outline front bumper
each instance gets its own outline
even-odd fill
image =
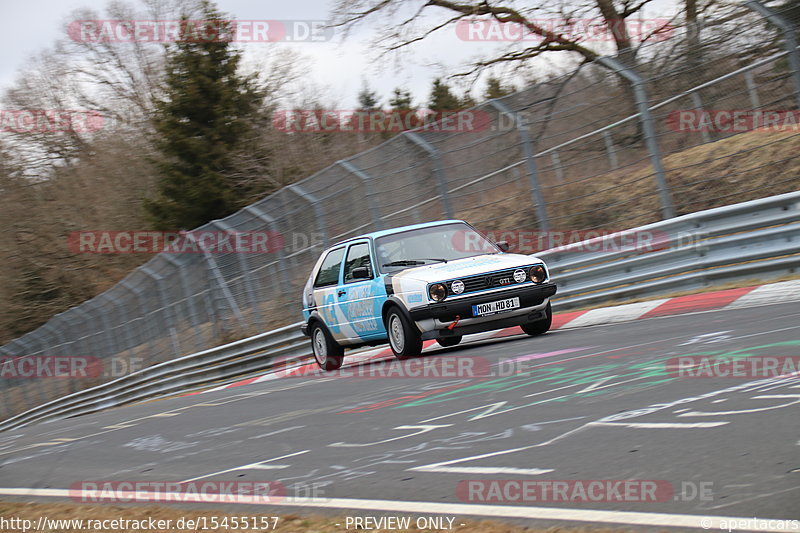
[[[445,323],[455,321],[457,316],[461,319],[473,318],[472,307],[474,305],[507,298],[520,297],[520,309],[539,306],[548,298],[555,294],[557,289],[555,284],[547,282],[539,285],[526,285],[497,292],[485,293],[415,308],[410,310],[411,318],[416,322],[428,319],[435,319]],[[502,319],[502,313],[497,318]]]

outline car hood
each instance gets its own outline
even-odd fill
[[[427,283],[453,279],[539,263],[544,262],[534,256],[504,253],[502,254],[490,254],[455,260],[444,263],[438,263],[409,268],[390,275],[394,278],[423,281]]]

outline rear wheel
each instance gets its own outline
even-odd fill
[[[544,318],[521,326],[522,330],[527,334],[533,336],[541,335],[550,329],[552,322],[552,310],[549,301],[545,309],[546,317]]]
[[[326,371],[332,371],[340,368],[343,361],[343,349],[320,324],[313,324],[311,334],[313,355],[320,368]]]
[[[460,343],[463,337],[459,335],[460,336],[453,336],[440,338],[436,339],[438,344],[443,347],[451,347],[456,345]]]
[[[414,324],[410,323],[399,309],[395,308],[389,310],[386,316],[385,323],[388,334],[390,346],[395,356],[401,360],[420,355],[422,350],[422,343],[421,336]]]

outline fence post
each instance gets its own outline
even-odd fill
[[[761,108],[760,100],[754,80],[752,71],[749,70],[744,73],[745,82],[751,104],[753,110],[757,110]]]
[[[616,170],[618,167],[618,161],[616,153],[613,144],[613,139],[609,130],[604,130],[603,133],[605,147],[611,170]]]
[[[246,253],[242,251],[236,250],[233,252],[237,257],[237,261],[243,277],[246,291],[250,302],[251,309],[254,315],[256,327],[262,327],[263,323],[259,308],[259,304],[253,284],[250,272],[250,268],[246,259]],[[224,222],[220,220],[213,220],[210,224],[216,226],[231,235],[235,234],[235,230]]]
[[[666,179],[660,151],[657,140],[654,122],[650,112],[648,98],[644,86],[644,80],[634,71],[611,57],[604,56],[596,59],[598,63],[612,70],[626,79],[631,83],[634,92],[646,145],[648,149],[656,178],[656,182],[660,198],[662,219],[668,219],[675,217],[670,191]]]
[[[177,318],[172,307],[168,303],[164,286],[164,277],[151,270],[148,266],[144,265],[139,268],[144,274],[152,279],[156,283],[160,303],[163,310],[163,316],[166,318],[164,326],[167,336],[171,338],[174,352],[177,358],[182,355],[179,344],[177,341],[175,333],[175,327],[177,324]]]
[[[101,309],[100,309],[103,326],[105,330],[104,333],[107,337],[107,344],[111,350],[111,354],[118,354],[122,352],[120,345],[117,338],[113,333],[113,329],[110,324],[109,318],[109,313],[105,312]],[[114,303],[105,292],[96,297],[97,301],[104,299],[113,307]]]
[[[323,240],[323,244],[326,249],[329,245],[329,241],[325,217],[320,201],[316,196],[309,193],[297,184],[287,185],[287,189],[299,196],[310,204],[315,214],[316,222],[318,231],[321,233]]]
[[[795,34],[796,29],[793,24],[780,16],[773,10],[763,5],[756,0],[747,0],[743,3],[749,8],[763,17],[770,23],[780,29],[783,35],[784,45],[788,55],[789,66],[795,89],[795,103],[800,110],[800,52],[798,52],[798,44]]]
[[[349,172],[353,174],[361,180],[365,188],[369,210],[376,229],[380,230],[384,229],[383,223],[379,209],[375,202],[375,194],[372,185],[373,178],[350,162],[346,160],[340,160],[336,162]]]
[[[27,406],[25,409],[29,409],[36,405],[35,401],[32,396],[32,392],[27,385],[30,385],[33,380],[20,380],[19,389],[23,398],[23,400]],[[24,336],[13,341],[22,347],[22,355],[18,355],[15,357],[32,357],[33,352]],[[41,398],[41,390],[40,393]]]
[[[208,250],[205,249],[201,244],[197,242],[196,238],[192,232],[187,232],[183,235],[192,242],[201,250],[208,265],[211,274],[222,294],[223,298],[227,303],[232,313],[233,313],[241,327],[245,326],[242,314],[220,271],[216,261]]]
[[[88,333],[85,338],[87,346],[88,345],[95,356],[102,357],[102,353],[108,349],[97,337],[98,334],[95,329],[95,333]],[[83,308],[84,304],[96,308],[95,303],[94,305],[90,299],[89,301],[73,308],[75,312],[83,316],[85,322],[90,324],[95,320],[91,313],[87,311]],[[91,326],[87,330],[91,330]]]
[[[559,155],[555,150],[551,152],[551,159],[553,163],[555,172],[556,178],[559,183],[563,182],[563,171]]]
[[[533,145],[528,132],[528,126],[521,116],[499,100],[493,99],[488,102],[501,113],[506,115],[513,120],[517,128],[520,139],[528,173],[530,186],[537,215],[537,220],[540,231],[545,232],[549,231],[549,221],[547,215],[545,202],[539,181],[539,176],[534,154]]]
[[[193,337],[195,346],[199,351],[203,345],[199,329],[200,324],[194,302],[194,296],[191,292],[188,286],[185,274],[183,270],[184,264],[167,253],[161,255],[167,262],[174,266],[180,279],[181,287],[188,306],[190,318],[194,332]]]
[[[120,283],[121,286],[133,294],[139,302],[139,307],[142,312],[141,319],[144,325],[147,316],[143,313],[146,308],[141,290],[131,285],[127,279],[123,279]],[[146,336],[147,340],[138,344],[134,343],[134,347],[147,344],[151,353],[151,357],[156,353],[155,344],[156,340],[154,335],[149,334],[144,326],[138,329],[139,331]]]
[[[691,97],[694,108],[702,113],[703,107],[702,101],[700,95],[695,91],[691,91]],[[709,133],[706,128],[701,128],[701,136],[705,144],[711,142],[711,137]]]
[[[281,235],[278,228],[276,219],[260,210],[256,205],[251,205],[244,208],[244,210],[250,213],[257,218],[265,223],[274,236]],[[283,245],[277,250],[278,258],[278,267],[282,283],[281,292],[287,294],[290,289],[290,284],[287,276],[285,252],[284,247],[286,244],[285,236],[282,236],[283,240]]]
[[[433,173],[438,185],[440,198],[441,198],[445,218],[450,219],[454,218],[452,207],[450,202],[449,195],[441,161],[441,157],[438,149],[426,141],[419,135],[407,130],[404,134],[406,138],[429,154],[432,162]]]

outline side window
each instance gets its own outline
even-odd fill
[[[323,261],[314,283],[314,287],[323,287],[337,284],[339,276],[341,262],[344,254],[344,248],[340,248],[335,250],[330,251]]]
[[[370,280],[373,276],[373,271],[370,256],[368,243],[361,243],[350,246],[345,263],[344,283],[360,281],[364,278],[353,279],[353,269],[360,267],[367,267]]]

